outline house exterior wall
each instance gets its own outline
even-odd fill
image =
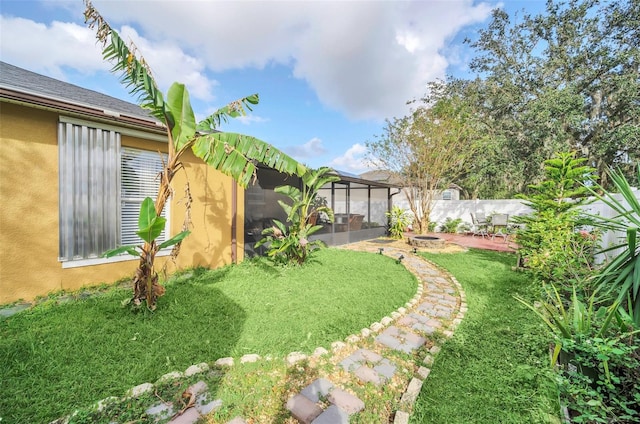
[[[96,265],[66,268],[58,261],[59,243],[59,206],[57,128],[59,113],[2,102],[0,109],[0,305],[18,300],[30,300],[53,291],[78,289],[84,286],[113,282],[132,275],[138,262],[134,259]],[[175,191],[171,204],[170,229],[172,235],[181,231],[184,218],[184,187],[188,179],[193,200],[191,212],[192,233],[183,243],[176,263],[169,263],[167,268],[170,273],[177,269],[194,266],[219,267],[232,262],[231,242],[232,194],[233,180],[208,167],[189,152],[183,161],[186,172],[180,171],[174,178],[172,185]],[[154,151],[166,151],[166,144],[122,135],[122,145]],[[237,208],[238,260],[243,258],[243,190],[238,190]],[[157,257],[157,269],[161,268],[168,258]]]

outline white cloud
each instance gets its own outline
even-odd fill
[[[2,60],[17,66],[26,67],[36,72],[42,72],[64,80],[64,67],[72,67],[80,72],[91,73],[110,69],[110,65],[102,61],[100,50],[96,45],[93,31],[85,27],[72,23],[64,23],[55,21],[48,25],[21,18],[0,16],[0,26],[2,33],[0,40],[0,49]]]
[[[321,155],[327,153],[327,149],[323,145],[322,139],[317,138],[313,138],[302,145],[285,147],[283,150],[294,158],[300,161],[311,158],[316,158]]]
[[[367,149],[365,145],[357,143],[349,148],[343,155],[335,158],[330,162],[329,166],[337,170],[346,171],[357,174],[365,172],[371,169],[368,165],[368,162],[366,158]]]
[[[423,95],[427,82],[445,77],[449,57],[447,43],[465,26],[484,21],[494,6],[485,2],[474,4],[474,0],[393,2],[367,1],[350,2],[204,1],[127,2],[94,0],[94,5],[115,28],[120,28],[124,39],[133,39],[156,73],[156,77],[162,89],[174,81],[185,82],[194,98],[208,102],[213,99],[217,82],[206,75],[207,70],[219,72],[250,67],[261,68],[273,63],[291,66],[294,76],[307,82],[323,104],[354,119],[381,119],[404,115],[408,111],[406,101]],[[38,64],[40,70],[59,78],[67,66],[89,74],[109,67],[101,61],[92,32],[82,25],[79,17],[76,23],[55,22],[45,25],[25,19],[2,17],[2,59],[18,65]]]
[[[108,71],[112,65],[103,61],[100,48],[96,43],[94,30],[74,23],[64,23],[55,21],[48,25],[32,21],[28,19],[0,16],[0,25],[2,29],[0,40],[0,49],[3,61],[35,71],[44,73],[65,81],[64,68],[70,67],[83,74],[92,74],[98,71]],[[154,77],[162,90],[166,91],[171,83],[178,81],[185,84],[193,98],[209,102],[214,98],[213,89],[218,83],[208,78],[205,72],[205,65],[203,61],[187,54],[172,42],[153,42],[139,35],[137,31],[129,26],[124,26],[118,31],[125,41],[132,40],[149,64],[154,73]]]
[[[218,83],[214,80],[209,80],[205,73],[205,65],[202,60],[185,53],[182,48],[170,41],[156,42],[150,40],[139,35],[135,29],[129,26],[123,26],[119,32],[124,41],[132,40],[147,62],[154,73],[154,77],[164,91],[175,81],[186,85],[192,98],[208,101],[214,100],[213,89]]]
[[[143,1],[129,2],[124,9],[118,1],[94,0],[96,7],[111,21],[134,22],[146,33],[158,40],[171,39],[193,56],[197,56],[210,70],[219,71],[249,67],[261,68],[271,63],[292,65],[294,76],[306,80],[324,104],[354,119],[380,119],[404,115],[408,109],[406,101],[424,94],[427,82],[444,77],[448,64],[447,43],[465,26],[484,21],[496,5],[485,2],[474,4],[474,0],[390,2],[369,1],[345,2],[214,1],[162,2],[160,7],[149,8],[149,3]],[[188,23],[188,29],[177,23]]]
[[[236,118],[235,119],[245,125],[250,125],[256,123],[263,123],[271,121],[269,120],[271,119],[255,115],[244,115]]]

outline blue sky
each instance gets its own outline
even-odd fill
[[[407,101],[423,95],[427,83],[447,75],[469,76],[467,65],[473,52],[461,42],[467,36],[473,39],[478,29],[488,24],[492,8],[503,7],[510,13],[523,9],[533,13],[545,7],[543,1],[444,0],[436,1],[300,1],[94,0],[93,4],[124,38],[133,40],[149,63],[161,88],[165,91],[174,80],[186,83],[199,119],[232,100],[257,92],[262,100],[248,116],[220,129],[253,135],[274,145],[310,166],[329,166],[357,174],[367,170],[365,143],[382,133],[385,118],[404,116],[408,111]],[[134,102],[102,59],[92,31],[86,28],[83,19],[84,6],[82,0],[0,0],[0,60],[46,75]]]

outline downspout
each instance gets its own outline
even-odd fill
[[[232,209],[231,232],[231,260],[233,264],[237,264],[237,193],[237,184],[235,180],[232,180],[232,190],[231,197]]]

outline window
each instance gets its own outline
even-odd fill
[[[452,192],[450,190],[446,190],[442,192],[442,200],[452,200]]]
[[[121,230],[120,234],[121,240],[120,245],[137,245],[143,242],[137,235],[139,211],[144,198],[149,197],[155,199],[160,185],[159,174],[163,168],[162,160],[167,161],[166,155],[161,156],[156,152],[147,151],[122,147],[121,162]],[[160,242],[166,240],[164,230],[158,238]],[[163,211],[162,216],[166,218],[166,213],[169,206],[168,202]]]
[[[163,159],[158,153],[124,147],[121,147],[121,133],[115,129],[93,128],[83,124],[60,120],[58,137],[59,143],[59,261],[66,262],[99,258],[103,252],[121,245],[142,243],[136,234],[139,209],[145,196],[155,197],[159,185],[158,174],[162,168]],[[164,232],[159,239],[164,240]]]

